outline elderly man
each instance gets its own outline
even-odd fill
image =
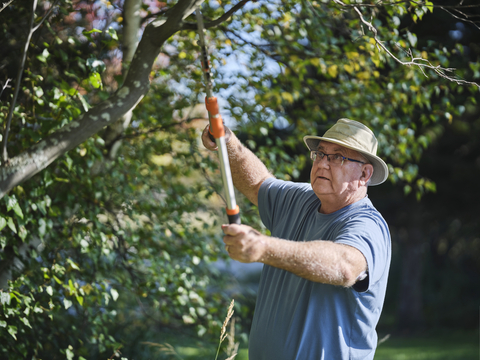
[[[264,264],[249,342],[249,360],[373,359],[377,343],[376,326],[383,306],[391,255],[390,235],[386,222],[367,197],[367,186],[381,184],[388,176],[388,166],[376,155],[377,141],[371,129],[356,121],[341,118],[323,137],[305,136],[304,141],[310,151],[313,162],[309,184],[288,182],[275,179],[260,160],[251,152],[230,132],[227,145],[234,184],[248,199],[258,206],[262,221],[273,236],[266,236],[246,225],[223,225],[225,247],[231,258],[245,263],[260,262]],[[212,151],[217,147],[207,136],[208,126],[202,137],[204,145]]]

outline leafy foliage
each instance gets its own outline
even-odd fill
[[[175,78],[159,69],[159,79],[150,94],[136,110],[134,124],[123,137],[123,146],[114,161],[107,158],[109,150],[101,134],[91,138],[44,171],[0,200],[2,211],[0,216],[3,279],[1,325],[7,331],[2,333],[2,353],[10,358],[92,358],[109,356],[121,347],[122,334],[115,328],[121,323],[148,321],[151,325],[173,327],[192,326],[201,334],[216,326],[216,310],[226,299],[224,295],[212,293],[209,288],[221,286],[223,277],[210,265],[222,255],[216,217],[221,214],[206,201],[216,192],[206,182],[204,173],[215,169],[215,159],[198,149],[199,132],[187,122],[174,117],[174,108],[182,109],[191,104],[191,100],[173,93],[166,84]],[[76,33],[72,27],[65,25],[67,18],[59,14],[45,22],[45,29],[32,49],[24,79],[21,98],[16,109],[11,131],[16,137],[9,140],[9,152],[13,155],[75,119],[93,104],[104,99],[117,88],[114,63],[118,61],[111,49],[119,48],[115,33],[110,27],[105,31],[94,29]],[[6,14],[22,13],[22,5],[12,5]],[[15,29],[15,21],[4,21],[4,31]],[[62,11],[73,16],[73,4],[66,3]],[[8,102],[2,108],[1,117],[5,119]]]

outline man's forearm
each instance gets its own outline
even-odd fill
[[[366,263],[365,259],[360,251],[347,245],[322,240],[303,242],[290,241],[276,238],[267,237],[266,241],[267,247],[261,260],[262,263],[289,271],[300,277],[317,282],[348,287],[354,284],[359,274],[366,269]]]
[[[234,186],[252,202],[256,205],[258,205],[258,192],[261,184],[268,178],[273,176],[255,154],[254,154],[242,144],[236,136],[233,133],[227,144],[230,165]]]
[[[288,271],[311,281],[343,286],[352,286],[360,274],[368,268],[364,255],[356,248],[346,245],[323,240],[307,241],[291,241],[264,235],[247,225],[221,225],[225,234],[224,241],[227,250],[231,258],[244,263],[259,262]]]

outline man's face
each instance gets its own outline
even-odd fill
[[[358,190],[361,185],[360,180],[362,176],[362,172],[363,164],[346,160],[344,161],[343,165],[338,164],[334,164],[325,157],[314,161],[311,171],[311,184],[314,191],[320,199],[328,197],[330,200],[334,200],[342,201],[342,199],[346,199]],[[342,156],[361,161],[362,159],[358,152],[349,149],[337,144],[321,141],[317,150],[327,154],[339,154]]]

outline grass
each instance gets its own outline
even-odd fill
[[[181,358],[185,360],[196,360],[215,359],[215,351],[210,351],[192,347],[184,347],[180,346],[176,347],[176,351]],[[240,349],[234,360],[248,360],[248,349]],[[227,355],[223,354],[223,355],[219,356],[219,359],[225,359]]]
[[[478,331],[462,332],[464,331],[455,331],[411,337],[396,336],[394,335],[378,346],[374,360],[480,360],[480,355],[479,336]],[[203,359],[213,359],[215,354],[213,350],[206,351],[199,348],[182,346],[176,346],[176,350],[181,357],[186,360]],[[241,349],[240,348],[235,360],[248,360],[248,351],[246,347]],[[218,358],[224,359],[225,355]]]
[[[378,346],[374,360],[476,360],[480,359],[479,335],[477,331],[471,332],[462,332],[456,331],[447,333],[433,334],[424,336],[408,337],[397,337],[393,336]]]

